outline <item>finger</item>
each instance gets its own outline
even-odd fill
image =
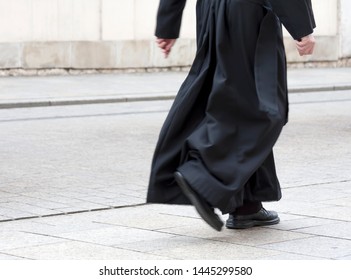
[[[310,53],[309,54],[313,53],[315,45],[314,44],[310,44],[310,45],[306,47],[306,52]]]
[[[313,51],[315,45],[314,44],[302,45],[304,46],[297,44],[296,43],[296,48],[301,51],[304,52],[310,52],[311,50]]]
[[[165,40],[163,39],[157,39],[156,42],[157,44],[161,44],[165,42]]]
[[[167,48],[164,50],[168,53],[170,53],[171,49],[171,47]]]
[[[162,49],[165,49],[167,45],[167,43],[166,42],[162,42],[158,44],[158,47]]]
[[[164,49],[163,48],[162,53],[167,54],[171,53],[170,52],[170,50],[166,50]]]
[[[168,57],[170,52],[169,51],[164,53],[165,58],[167,58]]]
[[[297,42],[296,45],[302,48],[308,46],[309,44],[309,42]]]
[[[306,54],[306,48],[301,48],[303,47],[296,46],[298,52],[300,56],[302,56]]]
[[[170,51],[172,47],[172,45],[170,44],[168,44],[165,46],[165,50]]]
[[[300,55],[304,53],[306,51],[304,50],[306,49],[302,48],[297,47],[297,51],[301,54]]]
[[[167,39],[157,39],[156,42],[157,44],[162,46],[165,45],[169,44],[169,40]]]
[[[313,53],[313,49],[309,48],[306,48],[302,49],[298,49],[298,51],[300,55],[301,56],[305,55],[309,55]]]

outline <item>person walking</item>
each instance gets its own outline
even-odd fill
[[[264,209],[261,202],[278,201],[281,197],[281,188],[277,177],[272,149],[288,119],[288,102],[286,62],[282,31],[282,23],[296,41],[297,52],[301,55],[308,55],[313,53],[315,42],[313,31],[316,25],[310,0],[197,0],[196,8],[197,22],[197,52],[188,75],[180,88],[161,130],[152,161],[147,197],[147,203],[192,204],[205,222],[220,232],[224,224],[213,208],[219,209],[224,214],[230,214],[225,227],[235,229],[276,224],[280,221],[278,213]],[[187,0],[160,0],[157,16],[156,36],[158,45],[167,58],[179,34],[183,10]]]

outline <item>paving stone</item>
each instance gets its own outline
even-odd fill
[[[291,260],[295,261],[308,260],[320,260],[324,259],[320,257],[315,257],[299,254],[287,253],[284,253],[276,255],[260,258],[258,259],[261,260],[266,260],[270,261],[277,260]]]
[[[126,242],[131,242],[144,241],[162,238],[162,237],[167,238],[171,237],[172,235],[164,233],[157,232],[140,229],[136,229],[121,227],[113,226],[115,227],[108,227],[104,228],[81,231],[72,232],[60,234],[55,234],[55,236],[72,240],[78,241],[82,241],[96,244],[112,246],[117,246]]]
[[[172,228],[187,225],[192,225],[195,219],[196,222],[200,221],[198,216],[192,208],[191,211],[192,216],[187,216],[186,212],[183,214],[181,211],[177,212],[177,215],[165,213],[159,211],[151,207],[145,206],[136,207],[121,209],[116,209],[102,214],[95,218],[94,219],[95,222],[117,225],[134,228],[141,228],[153,230],[167,228]]]
[[[260,245],[274,243],[274,242],[291,240],[305,238],[311,235],[306,234],[298,234],[288,231],[276,230],[272,228],[267,228],[262,227],[258,228],[252,228],[244,230],[236,230],[228,229],[224,228],[221,232],[217,232],[207,226],[203,221],[199,221],[199,222],[192,225],[184,226],[180,226],[172,228],[168,228],[159,230],[160,231],[179,235],[206,239],[207,240],[214,240],[224,242],[230,244],[234,244],[254,246],[258,246]]]
[[[0,224],[1,232],[9,232],[7,233],[15,232],[40,233],[45,234],[56,228],[52,225],[40,222],[41,219],[29,219],[27,220],[16,220],[7,222],[3,222]]]
[[[6,208],[0,208],[0,216],[3,216],[8,217],[12,219],[16,219],[24,217],[29,217],[36,216],[32,213],[26,212],[25,211],[17,210]]]
[[[323,236],[346,239],[351,240],[351,223],[347,222],[335,222],[316,226],[312,226],[304,228],[296,229],[293,231],[298,232],[312,234],[322,236]]]
[[[5,253],[21,257],[39,260],[146,260],[171,259],[166,256],[159,256],[150,254],[115,248],[81,242],[71,241],[61,243],[27,247],[20,249],[4,251]]]
[[[324,201],[323,200],[323,204],[327,205],[342,206],[350,206],[351,204],[351,197],[349,196],[345,196],[347,197],[336,199],[331,199]],[[349,194],[346,194],[344,190],[343,189],[344,195],[347,195]]]
[[[278,230],[272,228],[259,227],[246,230],[232,230],[228,229],[223,232],[223,236],[219,236],[212,238],[215,240],[236,244],[248,245],[253,246],[257,246],[279,242],[306,238],[311,235],[305,234],[296,234],[293,232]]]
[[[42,199],[37,198],[33,197],[18,196],[13,198],[10,200],[15,202],[22,203],[42,208],[50,209],[54,209],[63,207],[67,206],[67,205],[53,201]]]
[[[7,202],[11,197],[11,201],[13,197],[14,200],[17,196],[16,194],[5,192],[7,191],[1,191],[1,188],[0,190],[0,200],[1,198],[0,202],[2,203],[3,202]]]
[[[79,202],[81,201],[76,198],[58,195],[57,193],[48,193],[36,191],[31,191],[29,192],[25,192],[21,193],[24,197],[28,197],[46,200],[51,201],[65,205],[66,207],[69,206],[74,205]]]
[[[197,238],[193,238],[186,236],[168,236],[168,237],[136,242],[130,242],[127,239],[125,243],[116,245],[116,247],[140,252],[152,252],[160,250],[173,249],[177,248],[180,246],[186,246],[190,245],[203,244],[204,240]]]
[[[346,255],[348,256],[343,256],[339,258],[336,259],[340,260],[351,260],[351,255]]]
[[[25,260],[26,258],[19,257],[6,254],[4,254],[0,253],[0,260]]]
[[[307,228],[310,228],[321,225],[328,225],[333,224],[336,222],[334,220],[318,218],[310,218],[302,216],[297,216],[296,214],[296,217],[300,217],[297,219],[289,220],[285,220],[284,217],[281,217],[281,222],[277,225],[271,226],[277,229],[287,231],[295,230],[299,231],[301,229],[302,231]]]
[[[10,232],[11,231],[6,231],[4,232],[0,232],[0,252],[5,252],[6,250],[13,249],[28,247],[29,246],[45,244],[58,243],[63,242],[63,239],[47,236],[29,233],[16,231]]]
[[[47,208],[38,207],[36,206],[24,203],[16,202],[10,202],[6,203],[1,203],[0,207],[3,209],[7,209],[6,208],[16,211],[16,209],[20,209],[28,213],[32,216],[38,216],[45,215],[56,214],[57,212],[53,210],[51,210]]]
[[[75,214],[74,217],[68,215],[62,216],[57,216],[46,218],[39,219],[39,221],[43,221],[43,225],[36,228],[28,227],[24,229],[29,232],[40,233],[54,236],[62,234],[73,233],[77,234],[77,233],[91,230],[104,229],[111,227],[111,225],[102,224],[96,223],[88,219],[83,219]],[[79,214],[80,217],[83,214]]]
[[[99,229],[103,229],[111,227],[111,225],[101,224],[93,222],[88,220],[84,220],[77,218],[71,219],[66,216],[63,216],[64,220],[60,219],[63,217],[55,216],[56,217],[35,219],[16,221],[7,222],[1,224],[1,228],[4,233],[5,231],[12,232],[23,232],[36,234],[40,234],[48,236],[57,236],[61,234],[68,233],[85,231]]]
[[[332,187],[332,184],[328,184],[328,187],[323,186],[319,185],[313,186],[308,186],[293,188],[291,188],[284,190],[284,200],[290,200],[302,202],[314,202],[312,203],[321,202],[327,202],[332,199],[345,198],[345,194],[342,190],[338,190]]]
[[[202,244],[184,244],[180,245],[176,248],[172,248],[161,250],[156,250],[151,253],[153,253],[161,256],[165,256],[174,258],[188,260],[186,259],[197,260],[204,260],[208,259],[225,260],[246,260],[250,259],[251,260],[261,258],[267,256],[273,256],[279,254],[280,252],[268,249],[259,248],[255,248],[250,246],[246,246],[234,244],[229,244],[224,242],[220,242],[205,240],[203,240]]]
[[[307,202],[305,201],[291,200],[285,198],[284,195],[285,190],[283,188],[283,197],[279,202],[279,203],[274,204],[274,207],[266,207],[268,210],[268,208],[278,212],[280,215],[280,213],[296,215],[300,214],[300,210],[304,212],[307,212],[314,209],[319,209],[325,207],[323,204],[319,203]]]
[[[314,257],[318,257],[331,259],[335,259],[351,254],[351,241],[349,240],[315,236],[303,239],[294,240],[276,243],[267,245],[259,246],[261,248],[276,250],[283,252],[290,253],[300,254]]]
[[[320,205],[322,206],[315,209],[314,208],[306,209],[295,209],[294,212],[296,214],[302,215],[319,218],[330,219],[336,220],[339,221],[346,221],[350,222],[351,220],[351,207],[343,206],[333,206],[325,207],[325,205]]]

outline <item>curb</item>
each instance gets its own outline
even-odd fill
[[[32,101],[31,100],[25,101],[6,102],[0,103],[0,109],[30,108],[35,107],[65,106],[78,105],[89,105],[98,104],[119,103],[132,102],[155,101],[170,100],[175,99],[176,93],[163,94],[151,95],[153,94],[135,96],[127,95],[117,97],[109,98],[102,98],[76,99],[60,99]],[[289,93],[305,93],[327,91],[336,91],[351,90],[351,84],[344,84],[346,85],[328,86],[322,86],[300,87],[302,88],[295,87],[289,89]]]
[[[307,86],[299,88],[299,87],[290,88],[288,91],[290,92],[288,93],[305,93],[312,92],[331,91],[338,91],[351,90],[351,84],[342,84],[340,85],[322,86],[311,86],[309,87]]]
[[[129,97],[124,97],[124,96],[113,98],[99,98],[85,99],[63,100],[54,100],[32,101],[22,101],[16,102],[0,103],[0,109],[28,108],[35,107],[63,106],[80,105],[104,104],[113,103],[137,102],[146,101],[150,101],[169,100],[174,99],[175,95],[176,94],[172,95],[147,96]]]

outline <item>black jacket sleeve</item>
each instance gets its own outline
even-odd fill
[[[157,16],[157,22],[155,35],[159,38],[166,39],[175,39],[179,37],[180,28],[181,24],[183,10],[186,4],[186,0],[160,0]]]
[[[313,33],[313,30],[316,26],[312,6],[311,0],[267,0],[270,2],[272,10],[278,17],[290,34],[295,40],[299,40],[303,37]]]
[[[268,0],[273,11],[279,18],[282,23],[294,39],[298,40],[307,35],[311,34],[316,26],[313,13],[311,0]],[[155,35],[159,38],[168,39],[174,39],[179,37],[181,23],[183,10],[187,0],[160,0],[157,16],[157,22]]]

